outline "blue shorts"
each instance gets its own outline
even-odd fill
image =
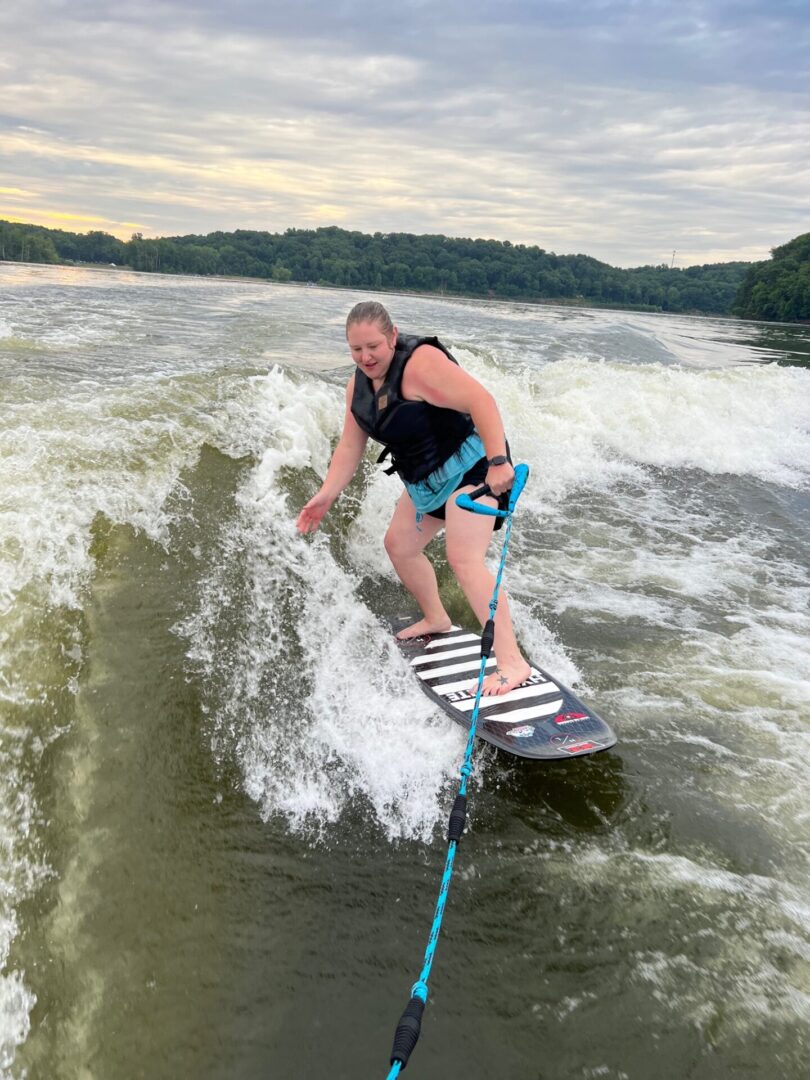
[[[471,485],[478,487],[484,484],[489,467],[487,457],[482,457],[465,473],[459,483],[459,488],[464,486]],[[428,516],[442,520],[446,519],[446,503],[428,512],[424,516]],[[507,510],[510,492],[498,496],[498,509]],[[497,517],[495,521],[495,532],[503,526],[503,518]]]

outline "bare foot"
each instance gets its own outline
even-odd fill
[[[482,690],[483,696],[499,696],[505,694],[519,686],[531,676],[531,667],[521,659],[513,663],[498,664],[495,670],[485,678]]]
[[[450,618],[446,618],[435,622],[423,619],[400,631],[396,635],[397,640],[406,640],[449,631],[452,624]]]

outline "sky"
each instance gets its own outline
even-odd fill
[[[333,225],[365,232],[435,233],[534,244],[559,254],[583,253],[617,266],[757,260],[810,227],[810,9],[809,0],[680,0],[363,0],[6,0],[0,7],[0,218],[78,231],[100,229],[125,239],[137,231],[148,237],[251,228],[273,232]]]

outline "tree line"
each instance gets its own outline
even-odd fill
[[[753,264],[744,278],[732,308],[732,313],[742,317],[760,320],[789,322],[796,321],[810,321],[810,233],[805,233],[783,245],[772,249],[771,261]]]
[[[558,255],[538,247],[501,241],[403,233],[361,233],[332,226],[312,230],[288,229],[282,233],[247,230],[147,239],[137,232],[127,242],[101,231],[75,233],[38,226],[0,221],[0,259],[32,262],[128,266],[137,271],[255,277],[273,281],[528,301],[560,301],[657,311],[729,315],[751,263],[735,262],[676,268],[664,264],[618,269],[586,255]]]

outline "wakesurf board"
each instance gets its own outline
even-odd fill
[[[530,660],[531,676],[520,686],[501,696],[481,696],[476,731],[477,736],[497,747],[517,756],[539,760],[565,759],[590,754],[610,748],[618,740],[609,725],[569,689]],[[470,730],[481,663],[481,635],[453,625],[448,632],[396,641],[425,693],[460,725]],[[496,667],[496,659],[490,656],[486,666],[487,674]],[[413,622],[412,616],[397,620],[397,627]]]

